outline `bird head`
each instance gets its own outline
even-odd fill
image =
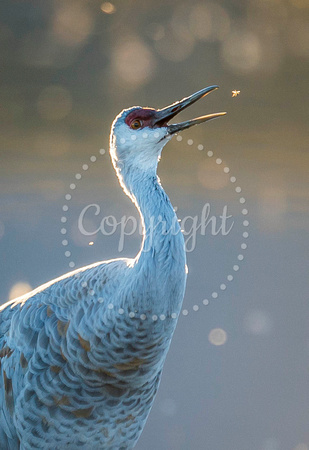
[[[217,89],[219,86],[210,86],[195,93],[162,109],[135,107],[123,110],[115,119],[112,125],[110,139],[110,151],[113,163],[118,173],[123,170],[127,170],[133,167],[143,171],[155,170],[163,148],[168,141],[177,133],[194,125],[225,115],[225,112],[216,113],[203,116],[183,122],[175,124],[169,124],[170,120],[183,110],[211,92]]]

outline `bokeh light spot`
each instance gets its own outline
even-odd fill
[[[230,30],[230,19],[225,9],[221,6],[215,3],[208,2],[206,3],[199,3],[193,7],[189,18],[190,28],[193,35],[199,40],[212,41],[223,40]]]
[[[188,7],[184,4],[178,6],[175,10],[171,20],[167,27],[165,29],[161,39],[157,39],[155,42],[155,47],[157,51],[164,59],[175,62],[183,61],[192,53],[195,43],[195,39],[189,27],[188,12]]]
[[[103,2],[101,6],[101,11],[106,14],[112,14],[116,12],[116,6],[109,2]]]
[[[245,329],[249,334],[258,335],[268,335],[271,331],[273,327],[273,323],[269,315],[264,311],[258,310],[254,310],[249,312],[245,318],[244,325]]]
[[[153,77],[156,66],[156,61],[151,51],[146,44],[134,36],[133,38],[120,42],[116,45],[112,54],[112,70],[119,84],[123,84],[127,87],[139,87],[144,84],[145,84]]]
[[[216,346],[220,346],[225,344],[227,340],[227,335],[225,331],[223,329],[219,328],[215,328],[210,331],[208,338],[210,343]]]
[[[28,293],[33,289],[29,283],[20,281],[13,285],[9,293],[9,300],[12,300]]]
[[[248,74],[258,69],[260,65],[262,56],[262,50],[260,41],[256,34],[248,31],[234,31],[227,36],[223,43],[222,52],[222,58],[229,68],[234,72],[238,74]]]
[[[57,40],[68,46],[77,46],[83,43],[91,33],[94,26],[94,19],[89,7],[83,2],[67,1],[65,2],[58,2],[53,21],[52,31]]]

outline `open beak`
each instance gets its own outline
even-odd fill
[[[194,125],[214,119],[221,116],[223,116],[227,113],[225,112],[216,113],[203,116],[193,119],[179,123],[169,125],[168,122],[170,120],[180,112],[200,99],[207,95],[211,92],[219,88],[218,86],[214,85],[203,89],[173,104],[162,109],[156,111],[155,116],[154,125],[160,127],[167,127],[169,134],[173,134],[188,128]]]

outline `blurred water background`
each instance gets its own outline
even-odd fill
[[[133,105],[163,107],[208,85],[219,84],[221,89],[182,113],[181,119],[227,110],[228,116],[183,133],[181,142],[175,139],[165,148],[159,168],[160,178],[180,217],[201,216],[203,205],[208,202],[217,221],[225,205],[235,225],[227,236],[197,233],[197,243],[188,256],[189,275],[184,307],[167,360],[159,393],[137,449],[160,450],[309,450],[309,338],[308,257],[309,155],[308,150],[309,0],[152,1],[146,0],[103,2],[92,0],[2,1],[0,5],[0,156],[0,227],[1,303],[69,270],[96,260],[135,255],[141,243],[137,233],[125,239],[123,252],[119,253],[119,229],[112,235],[82,236],[76,223],[81,210],[89,204],[100,204],[100,215],[88,215],[88,230],[97,228],[102,218],[113,214],[119,221],[123,215],[138,217],[135,209],[121,191],[107,154],[110,123],[120,110]],[[237,97],[231,97],[234,89],[241,91]]]

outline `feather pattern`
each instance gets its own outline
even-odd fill
[[[29,294],[1,306],[0,318],[0,449],[70,449],[85,448],[115,450],[133,449],[143,428],[157,392],[164,362],[176,324],[183,298],[186,278],[184,242],[175,213],[156,175],[158,152],[153,157],[155,162],[144,170],[139,166],[125,165],[112,143],[111,148],[113,163],[123,186],[140,211],[145,231],[141,252],[133,259],[119,259],[97,263],[71,272],[42,286]],[[117,135],[115,128],[111,135]],[[123,126],[123,116],[119,121]]]

